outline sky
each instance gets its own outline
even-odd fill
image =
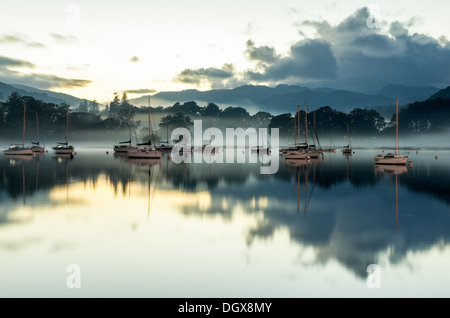
[[[391,1],[361,1],[237,0],[219,1],[211,0],[83,1],[44,0],[40,1],[2,0],[0,26],[0,82],[25,85],[64,93],[104,103],[113,99],[114,93],[127,91],[130,98],[166,91],[190,89],[232,88],[247,84],[274,86],[278,84],[304,85],[312,88],[324,86],[367,93],[372,93],[391,83],[412,86],[424,86],[447,87],[450,82],[450,30],[448,20],[450,2],[442,0],[418,1],[407,0]]]

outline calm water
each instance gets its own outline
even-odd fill
[[[48,153],[30,160],[12,159],[0,155],[0,297],[289,297],[449,297],[450,235],[450,151],[411,151],[410,158],[414,164],[403,171],[375,170],[372,157],[378,151],[358,150],[351,156],[326,153],[323,160],[299,166],[284,163],[281,157],[279,171],[273,175],[260,175],[260,164],[174,164],[167,155],[150,165],[127,161],[103,149],[80,149],[73,159],[55,158],[50,148]],[[81,288],[68,288],[66,282],[71,273],[66,270],[70,264],[79,265]],[[380,288],[367,288],[369,264],[380,265]]]

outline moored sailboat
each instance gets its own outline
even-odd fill
[[[375,156],[374,159],[375,164],[396,165],[404,165],[406,164],[408,160],[408,156],[402,155],[398,153],[398,99],[396,99],[396,144],[395,153],[389,153],[385,155],[380,154]]]
[[[148,146],[146,147],[140,148],[126,152],[126,156],[129,158],[151,159],[156,159],[161,158],[162,154],[162,152],[158,150],[157,150],[152,146],[151,139],[152,133],[151,116],[150,97],[149,100],[149,108],[148,112],[149,118],[149,131],[148,142],[144,143],[138,144],[138,146]]]
[[[8,149],[4,151],[4,155],[9,156],[16,156],[14,155],[26,156],[33,155],[33,152],[30,147],[25,147],[25,138],[26,108],[26,104],[24,104],[23,123],[23,125],[22,144],[11,144]]]
[[[114,149],[113,147],[115,153],[126,153],[130,151],[133,151],[138,150],[138,147],[132,146],[132,134],[131,129],[132,125],[131,114],[131,103],[129,106],[129,140],[127,141],[119,142],[119,145],[114,145]]]
[[[36,111],[36,118],[37,136],[37,142],[31,142],[33,146],[31,148],[32,152],[37,153],[44,153],[45,151],[45,147],[41,146],[40,143],[39,126],[39,124],[38,115]]]
[[[71,145],[69,145],[69,105],[67,105],[67,114],[66,129],[66,133],[65,142],[58,142],[56,147],[52,147],[55,153],[56,154],[69,155],[73,155],[74,151],[74,147]]]

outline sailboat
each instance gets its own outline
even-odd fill
[[[149,139],[147,143],[142,143],[137,145],[140,146],[146,146],[148,147],[140,148],[126,152],[126,156],[129,158],[153,159],[160,159],[162,155],[162,152],[155,149],[152,145],[151,141],[152,131],[151,116],[150,97],[148,98],[149,102],[149,108],[148,112],[149,118]]]
[[[74,151],[74,147],[73,146],[68,144],[69,134],[69,106],[67,103],[67,116],[66,129],[66,133],[65,142],[58,142],[57,145],[58,146],[52,147],[54,150],[56,155],[57,154],[68,155],[72,155]]]
[[[117,153],[126,153],[130,151],[134,151],[138,149],[138,147],[135,147],[131,145],[132,133],[131,127],[132,128],[131,104],[129,104],[129,140],[127,141],[119,142],[119,145],[114,145],[114,152]]]
[[[37,153],[44,153],[45,151],[45,147],[40,146],[40,142],[39,127],[38,115],[36,111],[36,118],[37,136],[37,142],[31,142],[33,146],[31,148],[32,152]]]
[[[8,156],[13,155],[18,155],[22,156],[23,155],[27,156],[29,155],[33,155],[33,152],[30,147],[25,147],[24,143],[25,139],[26,111],[26,104],[24,104],[23,123],[23,133],[22,144],[11,144],[9,148],[10,149],[8,149],[4,151],[4,155]]]
[[[173,146],[169,144],[169,138],[168,125],[166,125],[166,136],[167,140],[165,141],[161,141],[161,144],[159,146],[155,147],[156,150],[163,151],[168,151],[170,152],[172,150]]]
[[[306,151],[308,152],[311,159],[315,159],[319,158],[322,153],[322,151],[316,149],[315,145],[309,145],[308,140],[308,124],[307,115],[308,113],[307,104],[305,101],[305,139]]]
[[[406,164],[408,160],[408,156],[398,154],[398,99],[396,99],[396,144],[395,153],[389,153],[385,155],[380,154],[375,156],[374,159],[374,163],[376,164],[397,165],[404,165]]]
[[[309,155],[304,148],[300,146],[296,143],[294,149],[290,149],[284,152],[284,159],[287,160],[295,160],[299,159],[301,160],[310,159]],[[300,122],[299,111],[299,107],[298,105],[297,113],[297,117],[298,123],[297,127],[298,141],[300,141]]]
[[[350,137],[349,128],[349,124],[347,124],[347,139],[349,143],[348,144],[348,145],[343,147],[342,152],[345,154],[352,154],[352,150]]]

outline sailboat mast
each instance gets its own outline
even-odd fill
[[[66,131],[66,140],[68,146],[68,138],[69,122],[69,104],[67,104],[67,116]]]
[[[130,128],[132,128],[131,113],[131,102],[129,105],[129,126],[130,146],[131,146],[132,133],[132,129]]]
[[[149,107],[148,105],[149,111],[148,109],[149,123],[149,147],[150,149],[151,141],[151,132],[152,134],[151,126],[151,122],[150,107],[151,109],[150,104],[150,97],[148,97],[148,101]]]
[[[40,139],[39,130],[39,126],[38,115],[36,111],[36,120],[37,132],[38,144],[40,144]]]
[[[299,145],[300,143],[300,123],[299,110],[299,106],[298,104],[297,117],[298,124],[297,126],[298,140],[297,138]]]
[[[307,105],[305,101],[305,138],[306,146],[308,146],[308,130],[307,115]]]
[[[398,152],[398,97],[396,100],[396,151],[395,153],[397,156]]]
[[[26,105],[24,102],[24,106],[23,121],[23,141],[22,146],[24,147],[25,134],[25,130],[26,116]]]
[[[350,148],[350,139],[349,128],[349,124],[347,124],[347,137],[348,145]]]

